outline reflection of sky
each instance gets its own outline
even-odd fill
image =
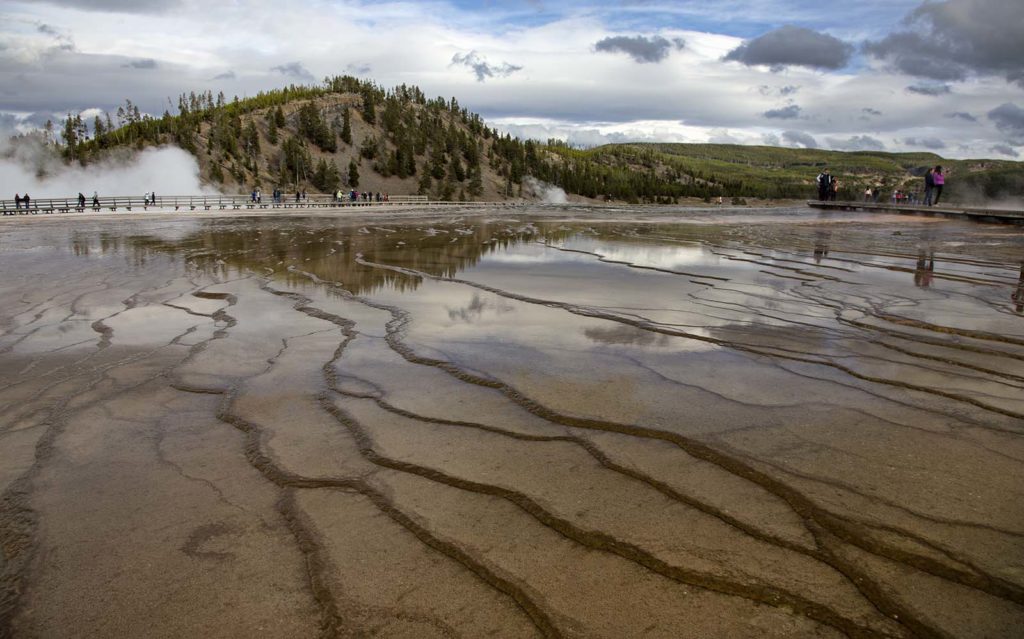
[[[586,317],[558,308],[518,301],[463,285],[427,280],[416,291],[403,294],[385,290],[372,296],[374,300],[397,305],[409,311],[413,319],[409,329],[412,335],[430,342],[443,350],[466,348],[470,345],[493,344],[517,345],[525,352],[537,349],[545,352],[558,351],[590,351],[597,344],[619,348],[687,352],[714,350],[719,348],[712,344],[688,339],[672,337],[641,340],[634,333],[637,329],[624,329],[622,324],[608,320]]]
[[[915,287],[913,269],[916,258],[844,254],[834,251],[817,266],[809,252],[791,245],[782,250],[752,247],[749,254],[738,248],[711,248],[697,242],[671,243],[654,238],[622,240],[599,239],[583,235],[563,243],[564,248],[587,253],[568,252],[534,243],[515,245],[499,251],[460,273],[458,277],[533,298],[590,307],[612,315],[656,324],[700,336],[709,336],[724,328],[746,332],[756,326],[793,327],[792,321],[810,327],[839,329],[832,304],[839,303],[851,310],[889,312],[913,317],[933,313],[933,321],[977,323],[989,310],[956,298],[961,291],[984,296],[972,285],[947,281],[926,290]],[[608,348],[672,348],[667,344],[631,333],[585,329],[581,335]],[[605,260],[670,271],[728,278],[720,284],[694,283],[692,278],[600,262],[594,254],[602,255]],[[851,269],[847,271],[822,268],[829,265]],[[838,281],[816,278],[815,274],[844,280]],[[865,261],[859,266],[842,258]],[[900,272],[890,267],[912,268]],[[492,334],[500,341],[502,331]],[[946,311],[936,314],[939,305]]]
[[[581,261],[571,254],[559,253],[541,248],[532,247],[528,248],[516,247],[500,251],[484,256],[480,261],[497,264],[517,264],[550,263]]]
[[[674,270],[687,266],[701,265],[718,267],[722,266],[720,258],[699,245],[661,245],[600,242],[581,240],[572,240],[564,244],[565,248],[598,253],[608,260],[628,262],[635,265]]]

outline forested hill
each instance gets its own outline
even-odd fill
[[[825,165],[840,178],[841,197],[856,197],[868,186],[881,186],[888,190],[918,183],[927,167],[939,164],[952,168],[949,199],[973,200],[1019,194],[1024,188],[1024,163],[988,160],[951,161],[932,154],[900,154],[704,144],[620,144],[580,150],[556,141],[523,141],[501,134],[459,104],[456,98],[427,98],[419,88],[405,85],[387,90],[369,81],[339,75],[316,86],[291,86],[232,101],[209,93],[180,95],[175,115],[166,111],[161,118],[144,115],[128,100],[115,119],[108,115],[88,123],[71,116],[50,136],[68,161],[89,163],[119,149],[174,143],[197,157],[203,179],[226,192],[247,192],[253,189],[320,192],[354,189],[402,194],[426,194],[436,198],[492,200],[538,195],[531,177],[584,197],[635,202],[673,202],[683,198],[811,198],[815,176]]]

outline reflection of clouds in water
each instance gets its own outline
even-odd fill
[[[458,308],[454,308],[446,307],[449,318],[453,321],[461,321],[468,324],[473,322],[483,317],[484,313],[489,310],[493,310],[496,315],[499,315],[515,311],[513,306],[501,299],[493,300],[485,299],[478,293],[474,293],[468,305]]]
[[[509,264],[558,263],[556,262],[579,261],[585,261],[581,259],[576,260],[563,254],[551,251],[541,252],[511,252],[512,248],[507,250],[492,253],[485,256],[482,261],[490,263]],[[516,249],[520,251],[523,249]]]
[[[611,345],[628,345],[662,347],[666,347],[670,345],[671,338],[667,335],[658,333],[627,325],[621,325],[608,328],[586,328],[583,332],[586,337],[595,342]]]
[[[604,243],[574,243],[566,243],[565,248],[590,251],[602,255],[604,259],[638,265],[671,270],[677,270],[681,267],[694,265],[721,266],[721,259],[701,246],[665,246],[631,245]]]

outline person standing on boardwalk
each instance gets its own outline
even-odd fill
[[[942,166],[940,165],[935,167],[933,174],[933,182],[935,194],[934,204],[938,204],[943,190],[945,179]]]
[[[924,177],[925,183],[924,200],[923,204],[926,206],[932,206],[932,195],[934,187],[934,176],[933,171],[935,170],[929,167]]]
[[[829,199],[832,201],[836,201],[839,188],[839,182],[837,177],[833,176],[830,184]]]
[[[829,198],[831,187],[831,181],[832,179],[828,169],[826,168],[817,176],[818,196],[820,201],[825,201]]]
[[[16,193],[14,200],[15,201],[16,209],[20,209],[21,207],[22,199],[20,195],[21,194]]]
[[[78,209],[84,211],[86,199],[83,193],[79,191],[78,196]]]
[[[100,206],[100,204],[97,191],[94,191],[92,202],[93,208],[94,208],[98,210]]]

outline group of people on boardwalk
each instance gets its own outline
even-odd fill
[[[925,175],[925,188],[924,203],[927,207],[938,203],[941,196],[945,181],[945,176],[942,165],[928,169]],[[934,193],[934,201],[932,197]]]
[[[831,175],[828,168],[824,168],[816,179],[818,187],[818,196],[820,201],[835,201],[839,188],[839,181],[835,176]]]
[[[86,197],[82,192],[78,192],[78,210],[85,210],[86,201]],[[92,198],[92,206],[95,210],[100,208],[100,204],[98,192],[94,191]],[[148,206],[150,199],[150,193],[147,193],[145,201]],[[155,194],[152,194],[153,201],[155,204]]]
[[[334,191],[331,195],[334,202],[343,202],[348,201],[353,203],[360,202],[389,202],[390,200],[388,193],[375,192],[360,192],[353,189],[346,193],[341,190]],[[275,188],[272,193],[272,200],[273,204],[283,204],[286,196],[281,188]],[[260,188],[254,188],[250,194],[250,200],[252,204],[262,204],[262,194]],[[306,190],[296,191],[293,202],[298,203],[308,201]]]
[[[343,202],[347,200],[352,203],[359,202],[390,202],[390,197],[388,193],[374,192],[361,192],[354,190],[350,190],[347,194],[343,191],[339,189],[331,195],[334,202]]]
[[[28,193],[23,195],[16,193],[14,199],[16,209],[29,209],[32,205],[32,199]],[[146,192],[144,196],[144,206],[156,205],[157,198],[155,192]],[[84,193],[80,192],[77,195],[77,210],[83,210],[86,208],[87,199]],[[99,209],[101,205],[99,196],[97,191],[94,190],[91,201],[91,205],[93,209]]]
[[[279,204],[283,203],[285,196],[283,190],[279,188],[275,188],[272,192],[272,202],[275,204]],[[260,189],[257,188],[252,191],[252,203],[257,204],[262,204],[262,195]],[[306,199],[306,195],[305,191],[296,191],[295,196],[295,202],[299,202]]]
[[[892,191],[891,196],[891,203],[898,205],[912,205],[921,204],[925,206],[932,206],[938,204],[945,184],[945,179],[948,174],[940,164],[932,168],[928,168],[924,176],[924,188],[923,193],[918,189],[899,188]],[[818,191],[818,200],[823,201],[836,201],[839,188],[839,182],[837,178],[829,173],[829,169],[825,168],[819,174],[816,179]],[[862,197],[864,202],[879,202],[883,189],[883,185],[867,186]]]

